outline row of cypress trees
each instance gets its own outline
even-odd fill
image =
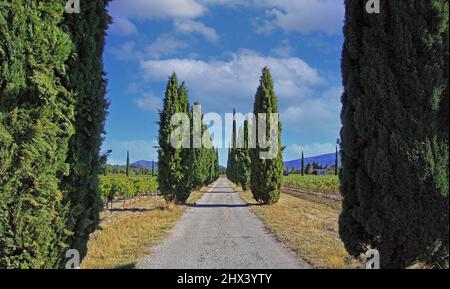
[[[99,154],[107,105],[105,98],[105,84],[102,59],[105,32],[110,20],[105,8],[108,1],[90,1],[83,4],[79,15],[64,14],[64,1],[55,0],[43,1],[2,1],[0,3],[0,268],[54,268],[63,266],[64,253],[68,248],[77,249],[82,257],[86,254],[86,245],[89,235],[97,226],[102,203],[98,189],[98,174],[100,169]]]
[[[227,175],[228,179],[237,184],[241,184],[245,190],[249,184],[254,199],[265,204],[273,204],[279,201],[280,196],[284,166],[283,165],[281,141],[281,122],[278,122],[278,127],[275,128],[271,127],[271,114],[278,114],[278,101],[275,94],[273,80],[269,70],[266,66],[262,71],[262,75],[260,79],[260,84],[256,92],[253,112],[256,118],[251,125],[247,119],[242,127],[238,136],[236,133],[236,121],[234,117],[233,123],[232,144],[228,154]],[[258,134],[258,127],[257,122],[259,113],[267,113],[266,130],[266,141],[273,129],[278,130],[277,149],[277,153],[275,157],[270,159],[262,159],[260,153],[268,151],[260,141]],[[236,142],[244,144],[243,148],[236,148]],[[252,137],[252,132],[257,134]],[[254,145],[250,142],[255,141]]]
[[[159,132],[158,140],[159,144],[158,157],[158,179],[160,192],[168,202],[183,204],[188,199],[191,192],[205,185],[209,185],[219,177],[219,170],[218,151],[213,147],[205,147],[203,143],[201,148],[193,148],[194,134],[190,133],[189,143],[191,148],[174,148],[171,143],[171,135],[177,129],[176,125],[171,124],[171,120],[174,115],[178,113],[183,113],[189,116],[189,128],[182,129],[188,129],[193,133],[194,125],[194,107],[189,106],[189,100],[188,91],[184,82],[179,86],[176,74],[174,73],[170,77],[167,84],[163,107],[162,111],[160,111]],[[208,132],[205,124],[201,121],[201,135]],[[180,139],[181,144],[186,140]]]
[[[434,267],[448,268],[449,254],[449,180],[448,137],[449,128],[448,59],[448,1],[442,0],[418,1],[398,1],[380,0],[381,12],[377,14],[366,14],[363,1],[346,0],[345,40],[342,62],[344,88],[342,117],[343,127],[341,132],[343,169],[340,176],[343,199],[343,207],[340,219],[340,235],[349,253],[356,257],[370,248],[378,249],[382,268],[405,268],[419,261]]]

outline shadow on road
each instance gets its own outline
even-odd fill
[[[258,206],[260,204],[190,204],[189,207],[202,208],[238,208],[254,206]]]
[[[113,212],[146,212],[151,211],[157,209],[159,209],[159,207],[155,208],[118,208],[108,209],[108,211]]]

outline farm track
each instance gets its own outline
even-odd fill
[[[329,206],[329,207],[340,210],[341,208],[341,202],[342,200],[340,196],[334,195],[329,195],[329,196],[316,193],[308,192],[300,189],[287,187],[284,187],[282,190],[283,193],[289,194],[299,198],[302,199],[313,202]]]
[[[153,248],[153,253],[138,262],[138,268],[159,269],[280,269],[311,268],[304,260],[298,258],[295,253],[276,240],[274,236],[269,233],[262,222],[251,211],[248,204],[243,201],[238,193],[233,190],[229,181],[221,177],[208,192],[204,194],[202,198],[189,208],[185,215],[179,220],[172,231],[171,235],[158,245]]]

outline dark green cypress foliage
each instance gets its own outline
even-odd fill
[[[335,161],[335,175],[337,176],[339,172],[339,155],[338,148],[336,145]]]
[[[237,153],[236,147],[237,137],[237,128],[235,116],[236,113],[234,108],[233,111],[233,118],[232,135],[231,146],[229,156],[229,166],[230,164],[229,171],[229,175],[226,177],[230,178],[228,179],[234,183],[239,183],[237,175],[238,174],[237,161],[237,157],[236,153]]]
[[[282,156],[281,139],[281,121],[278,124],[278,152],[274,159],[260,159],[260,152],[267,151],[262,149],[259,142],[259,137],[256,138],[256,148],[251,150],[251,189],[255,200],[260,201],[266,204],[273,204],[279,201],[282,179],[284,169]],[[267,113],[266,134],[270,134],[270,113],[278,113],[278,102],[274,90],[273,81],[269,70],[267,67],[263,69],[260,81],[260,85],[257,90],[254,105],[254,114],[258,120],[258,113]],[[256,127],[256,135],[258,136],[258,127]]]
[[[203,185],[208,185],[213,181],[214,171],[214,153],[215,149],[213,147],[209,148],[205,147],[203,142],[202,147],[189,149],[187,157],[189,166],[189,177],[190,187],[194,190],[199,190]],[[207,132],[207,128],[202,119],[203,116],[201,116],[201,137]],[[191,131],[194,132],[193,127],[194,115],[193,108],[191,108],[190,116],[191,118]],[[194,105],[200,105],[197,101]],[[210,142],[212,139],[210,135]],[[195,137],[193,134],[193,138]]]
[[[216,153],[215,156],[216,154],[215,163],[215,179],[216,181],[219,177],[220,171],[219,154],[219,150],[217,149],[216,149]]]
[[[248,136],[249,130],[249,124],[248,120],[245,120],[243,130],[242,129],[244,147],[237,150],[237,169],[238,173],[237,175],[239,178],[238,182],[244,190],[247,190],[250,183],[250,167],[251,163],[249,145],[249,140]]]
[[[231,145],[229,145],[227,152],[227,160],[226,175],[227,179],[231,180]]]
[[[154,168],[155,162],[153,159],[152,164],[151,175],[154,176]]]
[[[73,47],[69,36],[62,27],[64,8],[61,1],[27,1],[23,0],[9,1],[0,0],[0,268],[56,268],[67,245],[64,243],[69,233],[65,227],[65,213],[68,209],[63,200],[63,193],[60,188],[60,177],[69,174],[69,166],[66,160],[70,138],[74,133],[74,105],[72,96],[63,84],[68,72],[65,65]]]
[[[126,167],[126,176],[129,176],[130,174],[130,164],[129,151],[127,151]]]
[[[403,268],[420,261],[436,266],[448,267],[449,200],[448,195],[448,144],[443,139],[444,131],[438,123],[440,105],[446,101],[448,82],[448,0],[416,1],[393,1],[381,0],[381,14],[366,14],[363,1],[346,0],[345,41],[342,62],[344,88],[342,117],[343,127],[341,133],[343,170],[341,174],[341,190],[343,197],[343,208],[340,218],[340,235],[349,253],[356,256],[366,251],[366,246],[379,249],[382,268]],[[439,117],[448,116],[448,110]]]
[[[177,185],[178,197],[178,202],[185,203],[189,197],[192,191],[191,172],[191,160],[192,148],[181,148],[181,159],[182,181]],[[179,112],[189,115],[189,100],[188,91],[186,86],[183,81],[179,89]],[[183,128],[183,131],[190,130],[191,128],[190,123],[187,127]],[[192,138],[189,139],[191,146],[192,144]],[[192,120],[190,117],[190,121]]]
[[[67,229],[74,233],[68,241],[70,248],[77,249],[82,257],[86,255],[89,236],[96,228],[99,222],[99,212],[103,206],[100,192],[98,188],[99,181],[98,177],[101,167],[99,156],[108,104],[105,97],[106,91],[106,83],[103,67],[103,53],[105,41],[106,30],[111,20],[106,10],[109,0],[101,0],[97,1],[84,1],[80,6],[81,14],[66,14],[64,23],[71,36],[75,49],[75,53],[67,63],[69,75],[67,85],[74,95],[75,107],[75,135],[71,138],[67,162],[71,164],[69,176],[63,179],[62,185],[66,195],[64,200],[70,204],[69,215],[67,219]]]
[[[160,113],[159,131],[159,135],[158,139],[159,143],[158,160],[159,164],[158,171],[158,179],[160,192],[167,202],[178,202],[177,197],[177,189],[180,183],[183,179],[183,172],[181,164],[181,150],[173,148],[170,141],[171,135],[175,128],[170,124],[172,116],[179,111],[180,105],[179,106],[178,84],[177,77],[174,72],[169,79],[167,84],[163,107],[163,109]]]
[[[305,172],[305,166],[304,157],[304,153],[302,150],[301,161],[301,175],[304,176]]]

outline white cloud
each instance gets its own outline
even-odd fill
[[[163,56],[169,56],[177,53],[181,49],[186,48],[188,44],[169,35],[160,35],[152,44],[148,46],[145,50],[146,55],[153,59],[157,59]]]
[[[276,55],[280,57],[286,58],[291,56],[292,52],[293,52],[293,48],[290,43],[289,39],[286,39],[282,41],[279,46],[273,49],[272,52]]]
[[[139,51],[137,47],[135,42],[131,41],[127,42],[125,42],[125,43],[118,47],[112,47],[109,49],[109,53],[110,53],[118,60],[129,60],[136,59],[142,56]]]
[[[141,109],[145,111],[157,112],[159,111],[157,110],[162,108],[162,102],[161,98],[156,96],[152,93],[145,93],[143,98],[138,98],[134,100],[135,104]]]
[[[135,25],[129,20],[125,18],[115,18],[111,27],[111,31],[118,34],[122,36],[127,36],[135,34],[137,34],[137,29]]]
[[[262,67],[268,66],[271,70],[274,79],[277,94],[281,101],[288,99],[300,99],[311,94],[313,86],[322,85],[326,81],[320,76],[318,71],[299,58],[283,58],[265,57],[250,51],[242,51],[232,54],[230,61],[213,60],[207,61],[189,59],[175,59],[142,61],[141,66],[145,80],[165,81],[167,76],[175,71],[180,79],[186,81],[191,93],[191,98],[199,100],[210,109],[230,109],[234,106],[238,108],[251,107],[248,103],[252,103],[259,81]]]
[[[268,16],[265,20],[265,26],[262,31],[278,27],[289,32],[293,32],[308,33],[320,31],[329,34],[337,34],[341,32],[344,18],[344,4],[343,0],[298,0],[294,1],[290,0],[262,0],[256,2],[262,6],[267,7],[266,13]]]
[[[314,32],[324,32],[328,34],[336,34],[340,33],[343,25],[344,13],[344,0],[198,0],[202,5],[220,5],[234,8],[240,6],[252,6],[253,9],[258,8],[265,10],[264,16],[256,19],[255,23],[255,30],[259,33],[270,33],[276,28],[280,28],[286,31],[291,32],[309,33]]]
[[[288,161],[301,158],[301,153],[303,150],[305,157],[315,156],[332,153],[335,151],[335,144],[331,143],[312,143],[304,145],[294,144],[288,145],[283,153],[284,161]]]
[[[206,8],[195,0],[118,0],[110,2],[109,9],[113,17],[119,17],[143,20],[170,18],[195,18],[205,14]]]
[[[139,46],[133,41],[126,42],[118,47],[113,47],[108,50],[117,60],[138,60],[143,59],[147,56],[152,59],[158,59],[164,56],[170,56],[175,54],[181,49],[185,48],[188,44],[176,38],[169,35],[160,35],[152,44]]]
[[[176,21],[175,23],[175,27],[177,31],[184,33],[198,33],[202,35],[210,42],[215,43],[219,41],[219,37],[215,30],[213,28],[209,27],[202,23],[197,21],[188,20],[185,20],[181,21]]]

